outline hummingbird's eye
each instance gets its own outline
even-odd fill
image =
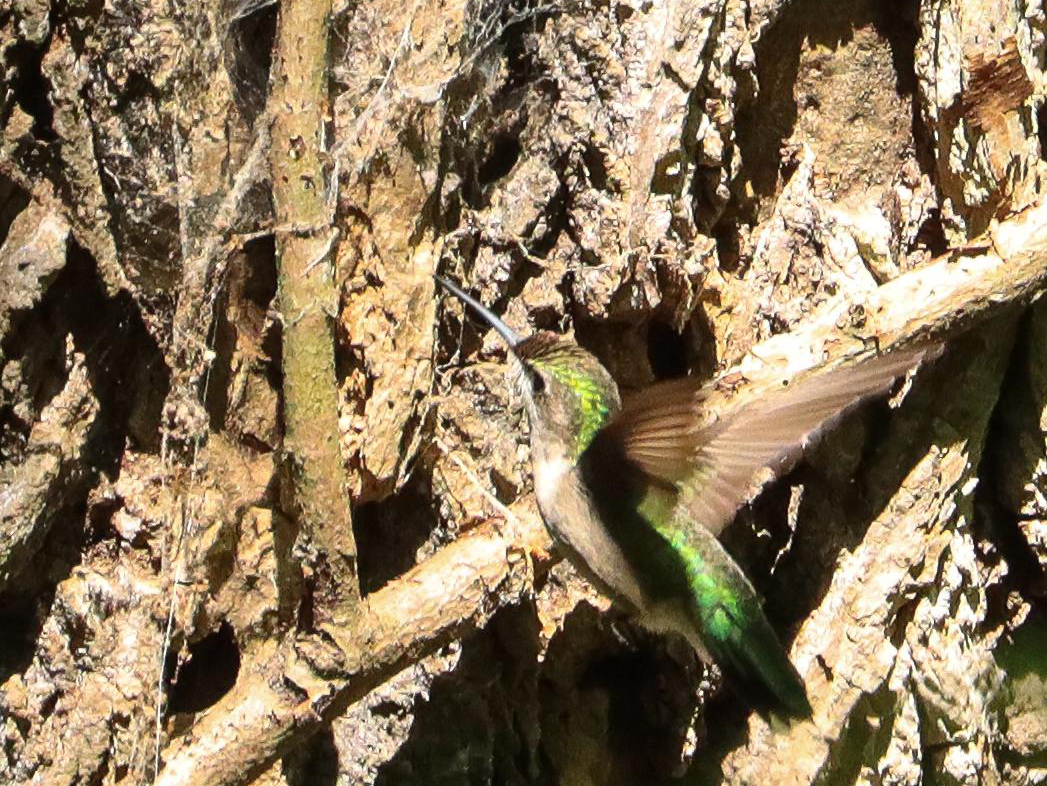
[[[531,370],[528,376],[531,386],[533,395],[538,395],[544,393],[546,385],[544,377],[537,370]]]

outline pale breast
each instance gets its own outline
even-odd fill
[[[533,466],[535,491],[541,513],[550,533],[565,547],[566,555],[584,577],[602,593],[636,614],[639,622],[654,632],[682,634],[705,662],[713,662],[698,633],[692,618],[679,599],[652,602],[648,599],[618,542],[611,537],[600,518],[574,464],[561,455],[534,462]]]
[[[644,593],[631,565],[626,558],[619,545],[610,535],[600,519],[584,486],[575,465],[563,457],[555,457],[536,462],[533,467],[536,497],[544,520],[552,535],[566,547],[567,556],[580,572],[602,593],[637,612],[648,605]]]

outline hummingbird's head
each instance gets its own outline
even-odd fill
[[[532,442],[545,444],[572,459],[577,459],[609,417],[619,409],[620,401],[616,383],[608,372],[594,356],[570,340],[549,332],[540,332],[519,341],[513,348],[513,362],[517,372],[517,385],[526,403],[532,430]]]
[[[574,460],[584,451],[605,421],[621,407],[616,382],[594,356],[570,340],[549,332],[540,332],[522,339],[498,317],[452,282],[436,275],[437,282],[476,311],[506,342],[510,350],[510,360],[516,375],[517,386],[526,404],[531,425],[532,443],[541,446],[543,452],[557,453]]]

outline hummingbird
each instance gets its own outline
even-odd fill
[[[757,477],[781,475],[797,461],[807,443],[864,399],[887,392],[897,378],[938,350],[930,346],[895,351],[852,365],[806,376],[709,423],[701,412],[712,386],[691,378],[656,383],[623,402],[614,379],[596,357],[566,337],[543,331],[521,338],[496,315],[454,283],[437,275],[435,280],[483,319],[507,343],[514,379],[528,413],[534,489],[541,515],[555,542],[578,571],[602,593],[655,633],[679,633],[705,663],[714,663],[754,702],[786,717],[807,718],[812,714],[805,686],[764,613],[758,593],[717,537],[747,501]]]

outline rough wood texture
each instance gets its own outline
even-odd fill
[[[299,638],[257,663],[229,694],[202,719],[165,759],[167,763],[156,784],[221,785],[249,782],[260,770],[302,738],[302,731],[331,716],[331,710],[359,700],[390,676],[449,642],[451,638],[484,626],[498,610],[521,600],[533,581],[526,552],[496,533],[488,531],[464,536],[393,584],[370,596],[356,627],[362,633],[327,628],[335,646],[318,639]]]
[[[299,547],[315,593],[316,612],[321,619],[353,617],[358,596],[357,556],[338,436],[334,326],[337,304],[333,249],[339,233],[332,223],[332,205],[324,163],[328,105],[328,34],[330,3],[307,0],[290,0],[281,4],[276,36],[273,87],[270,104],[273,123],[270,155],[276,242],[277,298],[282,326],[284,449],[293,485],[292,498],[301,529]]]
[[[1042,142],[1047,22],[1039,5],[978,0],[702,0],[692,3],[391,0],[48,3],[16,0],[0,16],[0,624],[0,783],[215,784],[641,783],[1028,784],[1046,783],[1047,307],[1034,301],[1047,277],[1047,219]],[[505,380],[501,343],[433,290],[435,270],[463,281],[520,332],[547,328],[575,336],[629,389],[685,373],[721,380],[709,417],[811,368],[932,336],[947,350],[892,398],[850,415],[724,531],[811,690],[815,719],[785,729],[768,725],[679,642],[643,634],[556,558],[533,503],[525,420]]]
[[[971,513],[976,465],[1014,330],[1003,329],[982,348],[972,339],[957,345],[971,352],[937,373],[952,380],[951,404],[909,403],[921,413],[935,412],[933,422],[901,422],[895,427],[918,437],[926,454],[902,479],[892,476],[914,456],[911,444],[888,458],[875,476],[894,480],[875,492],[889,499],[880,518],[871,523],[860,553],[840,566],[822,607],[827,620],[815,613],[799,634],[794,651],[805,672],[816,714],[812,723],[797,724],[790,735],[770,734],[758,716],[752,716],[749,749],[736,752],[724,764],[729,782],[760,782],[771,776],[789,783],[810,783],[820,771],[839,768],[840,752],[833,749],[864,695],[885,688],[897,655],[883,653],[882,631],[896,628],[897,597],[912,602],[916,588],[947,588],[912,571],[941,569],[944,551],[958,528],[972,553]],[[446,643],[448,635],[490,619],[490,610],[517,603],[527,583],[520,572],[522,553],[513,554],[513,542],[493,533],[466,535],[367,600],[367,614],[355,628],[325,628],[337,645],[313,656],[306,641],[304,663],[287,654],[281,663],[253,664],[249,671],[261,678],[238,685],[178,747],[160,781],[166,784],[238,784],[285,749],[305,724],[320,720],[328,708],[359,699],[378,679]],[[725,388],[726,400],[709,401],[709,414],[759,398],[764,385],[778,385],[810,367],[847,359],[844,348],[855,336],[880,340],[884,346],[943,334],[957,324],[970,325],[990,315],[995,308],[1027,300],[1047,285],[1047,207],[1040,207],[999,228],[1011,261],[992,255],[943,259],[900,277],[870,293],[868,303],[831,302],[800,329],[760,343],[727,376],[745,375],[747,385]],[[957,653],[968,672],[944,661],[927,638],[943,637],[931,617],[910,621],[926,667],[947,670],[947,680],[991,684],[999,680],[988,649]],[[265,680],[280,673],[290,685],[261,700]],[[986,772],[994,763],[973,754],[957,766]],[[968,730],[989,722],[980,708],[972,707],[971,717],[957,724]],[[982,739],[963,741],[980,755],[992,741],[989,729],[981,729]],[[980,615],[956,618],[966,639]],[[534,542],[536,536],[516,531],[516,543]],[[913,712],[923,697],[918,690],[907,705]],[[947,702],[963,698],[954,693],[938,699]],[[960,568],[978,571],[968,559]],[[846,680],[825,676],[845,672]],[[337,671],[337,679],[319,677]]]

